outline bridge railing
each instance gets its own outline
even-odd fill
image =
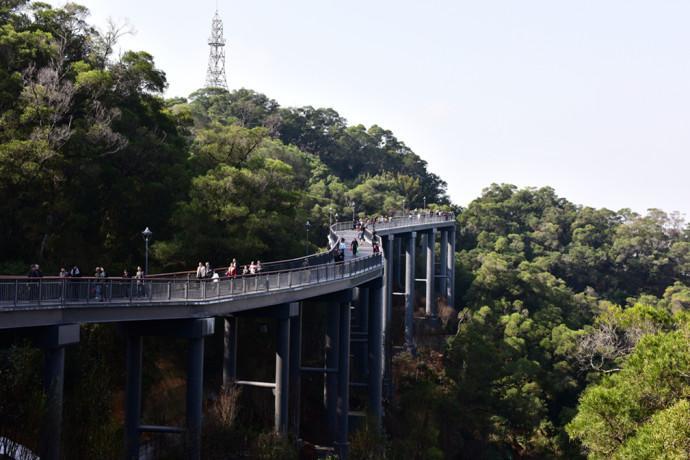
[[[152,278],[140,279],[112,278],[0,278],[0,309],[17,308],[21,309],[87,304],[92,307],[100,304],[157,303],[174,303],[228,299],[322,283],[358,275],[381,267],[381,259],[377,254],[337,263],[326,263],[297,269],[266,272],[233,278],[222,277],[217,279]]]
[[[454,221],[455,217],[454,213],[443,213],[439,215],[435,213],[419,213],[415,214],[410,214],[406,216],[402,216],[385,218],[379,218],[374,221],[370,221],[367,225],[368,230],[374,229],[375,230],[395,228],[431,223],[435,223],[450,222]],[[353,229],[353,222],[349,221],[333,223],[331,234],[337,235],[338,232]]]

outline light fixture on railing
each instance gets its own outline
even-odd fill
[[[306,233],[305,252],[305,256],[308,256],[309,252],[308,245],[309,247],[309,233],[311,225],[310,221],[308,219],[305,224]]]

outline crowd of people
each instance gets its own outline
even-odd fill
[[[240,275],[242,276],[255,275],[262,272],[263,268],[260,260],[253,261],[240,267],[234,257],[231,262],[223,273],[226,278],[235,278]],[[220,281],[220,270],[212,269],[210,262],[205,263],[199,262],[197,267],[196,274],[197,280],[210,279],[215,282]]]

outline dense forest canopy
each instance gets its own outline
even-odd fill
[[[88,22],[88,10],[71,2],[61,8],[26,0],[0,1],[0,216],[0,273],[24,273],[30,263],[40,263],[50,275],[63,265],[104,266],[115,275],[143,260],[142,228],[154,229],[152,253],[155,271],[190,268],[203,258],[218,266],[231,260],[276,259],[301,255],[304,249],[303,228],[307,219],[319,230],[309,243],[314,251],[325,243],[323,231],[331,215],[350,218],[353,200],[359,215],[386,214],[427,204],[457,211],[456,304],[444,309],[444,344],[420,350],[420,356],[399,355],[395,362],[397,393],[387,404],[386,433],[368,438],[366,429],[353,436],[353,458],[523,458],[689,458],[690,338],[690,229],[679,216],[654,209],[643,215],[575,205],[549,188],[524,188],[494,183],[464,209],[451,205],[442,179],[428,171],[426,162],[385,128],[350,124],[331,108],[283,107],[268,96],[249,90],[201,89],[184,98],[165,99],[166,75],[144,50],[113,54],[122,31],[115,26],[101,33]],[[95,350],[98,344],[115,357],[114,339],[96,326],[86,328],[73,369],[101,389],[80,406],[77,397],[86,387],[66,390],[78,409],[67,418],[86,422],[67,429],[66,444],[85,459],[119,439],[112,399],[120,379]],[[41,390],[22,365],[36,360],[27,350],[13,349],[0,355],[1,412],[28,436],[36,430],[31,409],[16,403]]]
[[[304,244],[294,233],[308,220],[323,227],[331,214],[350,215],[353,200],[358,213],[388,213],[427,202],[448,205],[444,181],[428,171],[425,162],[389,131],[379,127],[350,126],[334,109],[285,108],[266,96],[246,89],[229,92],[219,89],[202,89],[185,98],[166,100],[161,96],[167,85],[165,73],[157,68],[150,53],[128,51],[117,57],[112,54],[121,31],[115,26],[101,34],[87,22],[88,10],[72,3],[57,9],[43,3],[15,0],[3,3],[0,36],[0,127],[0,213],[6,217],[0,224],[0,271],[25,271],[28,263],[39,263],[54,272],[62,264],[105,265],[114,269],[141,262],[142,250],[140,231],[147,226],[154,230],[154,258],[158,268],[186,268],[201,258],[227,264],[228,258],[278,258],[299,255]],[[325,245],[320,233],[313,246]]]

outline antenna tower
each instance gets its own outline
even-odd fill
[[[217,9],[212,20],[212,26],[211,35],[208,41],[210,49],[206,80],[206,87],[211,87],[228,89],[225,71],[225,40],[223,36],[223,24]]]

